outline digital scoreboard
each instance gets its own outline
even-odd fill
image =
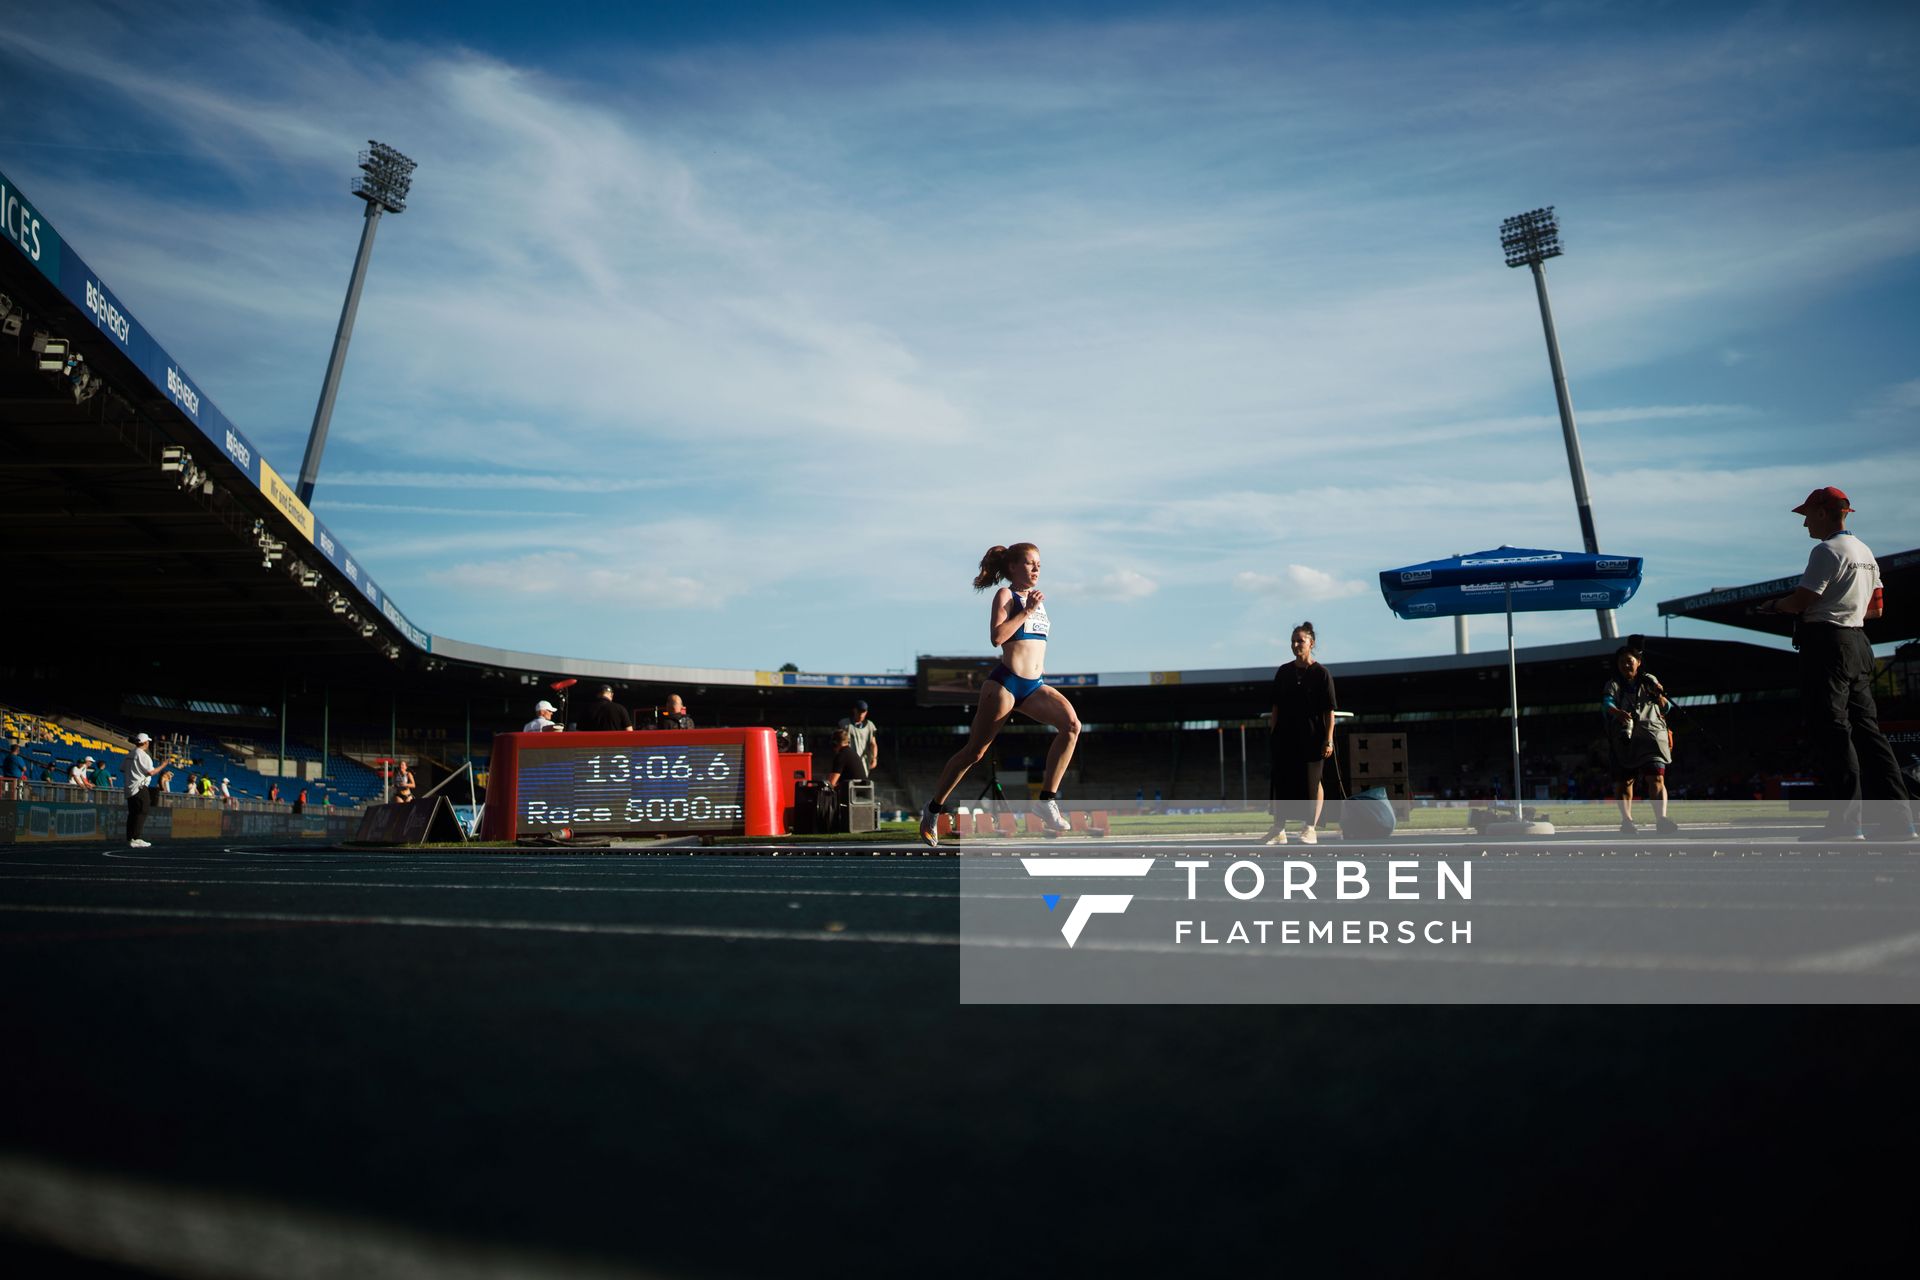
[[[493,841],[569,831],[576,835],[779,834],[783,814],[776,776],[777,745],[771,728],[697,730],[519,733],[496,736],[482,836]]]

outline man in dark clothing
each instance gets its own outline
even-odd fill
[[[835,752],[830,768],[828,784],[835,789],[837,801],[843,806],[847,803],[849,782],[866,781],[870,777],[863,757],[851,746],[851,735],[846,728],[836,729],[834,741]]]
[[[578,722],[579,728],[584,731],[614,731],[631,730],[634,726],[631,714],[627,708],[613,700],[613,688],[609,685],[602,685],[599,691],[599,696],[580,710]]]
[[[692,729],[696,727],[681,698],[678,694],[669,696],[666,706],[659,716],[657,727],[663,729]]]

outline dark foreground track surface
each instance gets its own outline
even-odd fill
[[[79,1186],[298,1221],[321,1237],[441,1242],[456,1262],[436,1272],[412,1255],[388,1273],[476,1274],[475,1257],[509,1274],[559,1274],[575,1261],[663,1275],[1165,1272],[1223,1267],[1376,1269],[1511,1262],[1546,1270],[1605,1254],[1665,1225],[1717,1239],[1720,1259],[1771,1246],[1744,1224],[1785,1211],[1770,1230],[1811,1231],[1839,1203],[1856,1223],[1902,1180],[1864,1178],[1885,1157],[1909,1164],[1914,1086],[1898,1038],[1915,1025],[1907,1008],[966,1008],[958,1005],[956,864],[935,859],[420,855],[313,850],[57,849],[15,846],[0,853],[5,1109],[0,1122],[0,1227],[37,1272],[62,1257],[20,1206],[19,1187]],[[322,1248],[270,1239],[247,1246],[257,1275],[313,1274]]]

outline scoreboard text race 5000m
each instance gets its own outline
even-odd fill
[[[734,745],[667,745],[645,748],[561,747],[530,747],[519,752],[518,828],[524,833],[551,832],[567,826],[582,834],[600,831],[683,832],[725,832],[739,829],[744,821],[744,771],[742,746]]]

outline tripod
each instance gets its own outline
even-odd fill
[[[982,787],[975,800],[975,808],[983,804],[996,823],[1000,814],[1013,812],[1013,806],[1007,799],[997,776],[996,743],[988,750],[986,758],[987,775]]]

